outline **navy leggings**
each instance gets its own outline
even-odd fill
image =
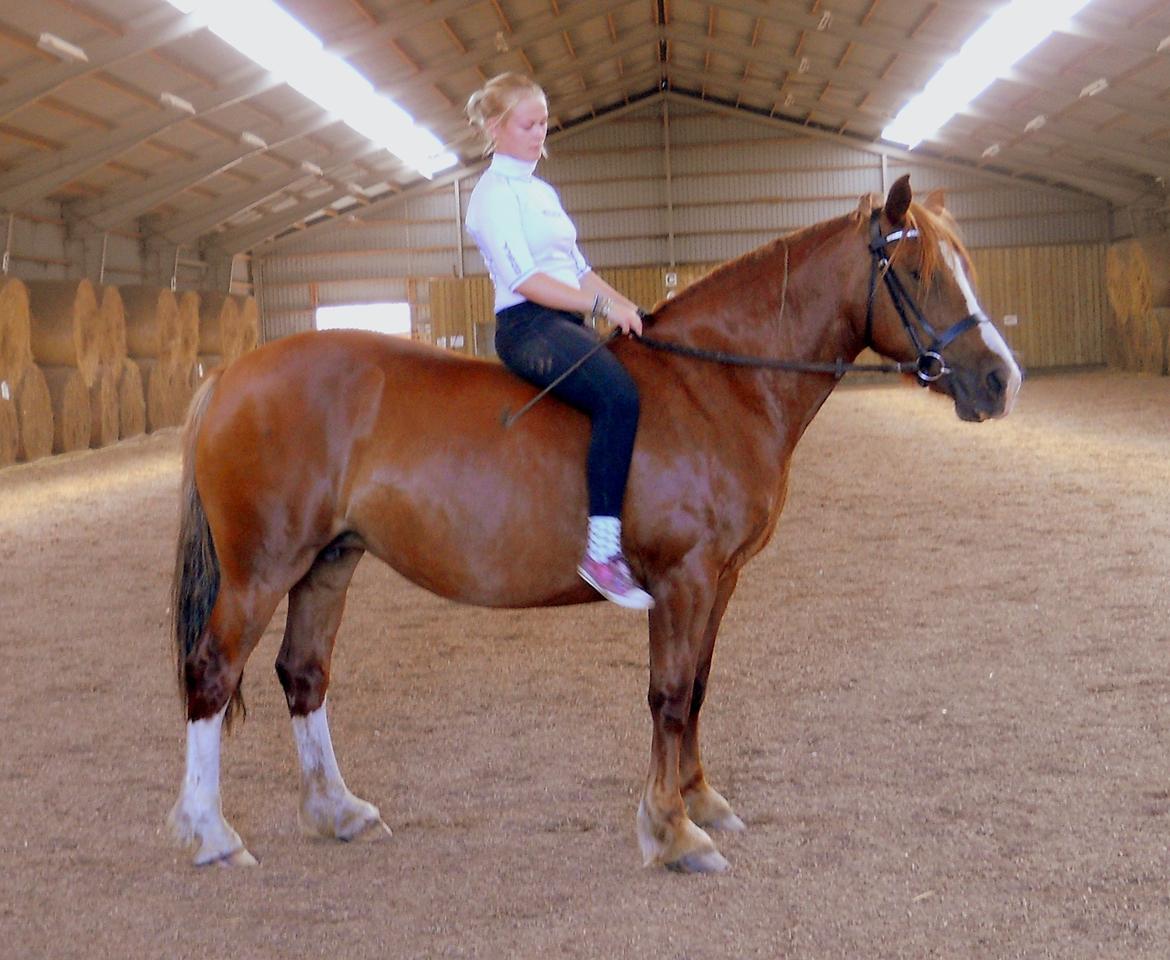
[[[635,383],[607,347],[596,352],[553,390],[552,394],[590,417],[591,435],[587,461],[587,477],[590,515],[620,517],[639,415],[639,400]],[[540,388],[548,385],[598,344],[598,336],[583,324],[579,316],[526,301],[498,312],[495,339],[496,353],[509,369]]]

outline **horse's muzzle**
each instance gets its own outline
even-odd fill
[[[1018,367],[1013,363],[996,363],[988,370],[967,373],[955,372],[948,377],[950,390],[958,417],[966,422],[980,422],[1004,417],[1012,410],[1019,390],[1022,377]]]

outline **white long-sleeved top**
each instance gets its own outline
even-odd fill
[[[494,287],[496,312],[525,300],[515,289],[533,274],[543,273],[579,289],[579,278],[591,269],[577,246],[575,227],[563,209],[556,191],[546,182],[534,176],[535,163],[497,153],[473,190],[467,208],[466,227],[485,260]]]

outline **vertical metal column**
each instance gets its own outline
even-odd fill
[[[668,266],[673,270],[676,265],[673,202],[669,102],[664,94],[663,99],[663,121],[665,196],[665,213],[667,237]]]
[[[98,277],[99,285],[104,285],[104,279],[106,267],[109,234],[108,231],[103,233]]]
[[[14,226],[14,213],[9,213],[5,246],[0,264],[0,273],[7,275],[10,268],[12,242]]]
[[[465,259],[463,238],[460,181],[457,177],[453,182],[453,189],[455,208],[455,226],[457,255],[456,276],[462,279],[465,275]]]

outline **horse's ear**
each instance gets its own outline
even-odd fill
[[[924,206],[933,213],[938,214],[944,213],[945,205],[945,191],[941,188],[936,188],[928,193],[925,199]]]
[[[868,221],[876,205],[881,203],[880,197],[870,193],[860,195],[858,207],[858,215],[862,221]]]
[[[896,180],[891,187],[885,203],[884,212],[888,221],[893,225],[901,224],[909,209],[912,197],[912,192],[910,186],[910,175],[906,174]]]

